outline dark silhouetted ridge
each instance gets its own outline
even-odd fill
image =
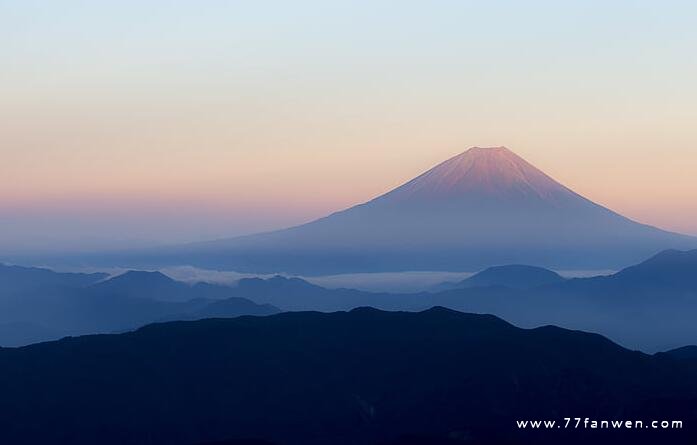
[[[363,308],[348,312],[325,313],[309,312],[286,313],[264,317],[249,317],[155,324],[127,334],[78,337],[16,349],[0,349],[0,443],[62,443],[67,436],[72,444],[126,445],[148,443],[187,444],[254,438],[284,445],[318,445],[381,444],[412,436],[432,438],[431,443],[467,436],[474,442],[487,441],[546,444],[571,443],[618,443],[612,432],[522,432],[514,427],[515,418],[555,419],[570,412],[601,419],[652,418],[652,407],[671,405],[670,417],[684,420],[687,429],[676,432],[622,432],[622,440],[641,444],[646,440],[675,444],[697,424],[694,407],[697,384],[689,367],[681,367],[680,362],[629,351],[601,337],[558,328],[520,329],[494,317],[459,313],[439,307],[421,313],[389,312]]]
[[[690,345],[670,350],[659,354],[663,354],[675,359],[684,360],[693,360],[697,361],[697,345]]]

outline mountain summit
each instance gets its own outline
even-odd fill
[[[697,247],[697,239],[665,231],[635,222],[579,195],[551,178],[505,147],[482,148],[474,147],[447,160],[401,186],[370,201],[300,226],[268,233],[164,249],[146,259],[150,265],[185,264],[247,272],[285,272],[305,274],[415,270],[478,270],[499,264],[530,264],[559,269],[621,268],[667,248],[687,249]]]
[[[521,199],[563,200],[577,195],[551,178],[505,147],[472,147],[464,152],[445,161],[384,196],[384,200],[447,199],[461,200],[471,197],[494,199],[498,198]]]

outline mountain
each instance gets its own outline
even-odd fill
[[[631,294],[636,302],[639,297],[646,297],[651,299],[657,292],[665,296],[672,295],[697,295],[697,279],[695,272],[697,268],[697,250],[685,251],[665,250],[638,264],[623,269],[613,275],[573,279],[553,286],[552,289],[561,289],[570,293],[583,294],[597,298],[602,298],[606,295],[620,293]]]
[[[117,295],[123,297],[148,298],[159,301],[178,302],[183,302],[198,298],[221,299],[230,296],[230,288],[227,286],[204,283],[189,284],[174,280],[160,272],[136,271],[129,271],[110,279],[94,284],[90,290],[93,294],[106,295]]]
[[[133,271],[105,280],[106,274],[58,274],[49,270],[13,266],[10,273],[5,268],[0,289],[0,346],[16,346],[59,338],[70,335],[117,332],[133,329],[159,320],[196,319],[211,317],[233,317],[243,315],[265,315],[278,313],[279,309],[269,305],[261,305],[234,295],[234,291],[229,287],[200,283],[192,285],[176,281],[158,272],[147,272]]]
[[[643,289],[656,288],[669,289],[680,291],[697,292],[697,250],[686,251],[666,250],[639,264],[625,269],[614,275],[613,279],[624,284]]]
[[[15,266],[0,264],[0,298],[7,295],[22,292],[39,291],[46,288],[70,288],[81,287],[96,283],[107,278],[108,274],[100,273],[85,274],[83,273],[60,273],[43,268]]]
[[[697,385],[693,370],[668,356],[651,356],[625,349],[600,336],[548,326],[531,330],[521,329],[493,316],[466,314],[437,307],[421,313],[387,312],[364,308],[338,313],[285,313],[279,315],[154,324],[126,334],[77,337],[15,349],[0,349],[0,442],[15,444],[54,443],[120,445],[155,443],[175,444],[244,443],[243,438],[288,445],[409,444],[407,437],[421,437],[423,444],[452,443],[568,444],[595,443],[693,443],[696,422]],[[597,420],[630,420],[678,419],[684,422],[683,430],[525,430],[514,427],[517,419],[556,419],[579,416]]]
[[[276,314],[282,311],[271,304],[258,304],[253,302],[248,299],[239,297],[231,297],[225,299],[211,302],[202,308],[191,312],[172,315],[165,317],[159,321],[188,320],[197,320],[209,318],[231,318],[243,315],[251,315],[260,316]]]
[[[565,279],[555,272],[544,268],[524,265],[507,265],[503,266],[496,266],[488,268],[466,279],[459,282],[448,282],[437,285],[436,290],[443,290],[468,287],[500,286],[524,289],[563,282]]]
[[[612,275],[573,279],[529,289],[492,293],[453,291],[437,294],[432,301],[461,310],[492,313],[524,326],[531,326],[547,323],[602,333],[627,346],[644,350],[663,350],[697,342],[697,327],[694,322],[694,315],[697,311],[697,287],[694,275],[697,270],[697,251],[682,251],[669,250],[660,253],[634,266],[628,267]]]
[[[258,303],[266,303],[287,311],[323,311],[328,312],[342,310],[347,310],[363,306],[369,306],[387,310],[424,310],[434,305],[431,295],[425,292],[405,294],[379,292],[372,292],[341,288],[337,289],[328,289],[308,282],[297,277],[291,278],[276,276],[268,279],[252,278],[241,279],[233,290],[235,296],[246,298]]]
[[[111,262],[162,265],[181,264],[246,272],[284,272],[307,275],[360,272],[420,270],[449,271],[480,270],[494,264],[535,264],[555,269],[614,269],[636,262],[666,248],[697,248],[697,238],[672,233],[632,221],[573,192],[504,147],[485,148],[473,147],[431,169],[403,185],[370,201],[303,225],[273,232],[222,240],[145,251],[112,258]]]

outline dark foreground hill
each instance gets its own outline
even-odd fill
[[[155,324],[127,334],[78,337],[16,349],[0,349],[0,444],[159,444],[242,443],[249,438],[283,445],[539,443],[690,443],[697,420],[697,380],[690,368],[666,355],[652,356],[626,350],[601,336],[551,327],[523,330],[492,316],[466,314],[440,308],[418,313],[390,312],[366,309],[327,314],[313,312]],[[564,417],[587,417],[598,420],[683,420],[684,430],[648,430],[596,431],[570,430],[522,431],[514,427],[516,420],[555,420],[562,423]]]

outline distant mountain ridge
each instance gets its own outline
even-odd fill
[[[36,267],[26,267],[14,265],[7,265],[0,263],[0,295],[19,292],[34,291],[44,288],[57,286],[64,287],[80,287],[96,283],[110,276],[105,273],[93,273],[89,274],[81,273],[61,273],[53,271],[49,269]]]
[[[61,335],[122,331],[156,321],[235,316],[245,314],[264,315],[280,311],[335,311],[367,306],[396,311],[418,311],[439,306],[470,312],[495,314],[524,327],[552,324],[601,333],[626,346],[652,352],[697,343],[697,329],[693,315],[697,310],[697,284],[694,279],[697,262],[696,252],[666,251],[612,275],[562,280],[553,272],[530,266],[508,266],[492,268],[464,287],[432,292],[404,293],[369,292],[352,289],[328,289],[300,279],[278,276],[267,279],[247,278],[230,287],[206,284],[189,285],[154,272],[133,272],[78,288],[51,287],[50,292],[29,293],[22,296],[3,295],[0,287],[0,345],[12,345],[55,338]]]
[[[452,282],[442,283],[434,288],[434,290],[446,290],[459,288],[487,286],[501,286],[519,289],[525,289],[563,282],[565,279],[556,272],[540,267],[524,265],[505,265],[501,266],[493,266],[459,282]]]
[[[694,282],[694,272],[697,268],[697,250],[692,252],[665,251],[635,266],[628,267],[613,275],[570,279],[550,282],[532,286],[504,286],[501,275],[496,274],[496,280],[478,285],[438,291],[405,294],[364,292],[351,289],[326,289],[295,278],[276,277],[270,280],[245,279],[234,289],[234,295],[247,298],[258,303],[269,303],[283,310],[316,310],[325,311],[346,310],[361,306],[370,306],[385,310],[420,311],[437,305],[468,312],[494,314],[519,325],[528,327],[550,324],[601,333],[626,346],[647,351],[665,350],[697,342],[697,329],[693,314],[697,313],[697,286]],[[660,278],[668,276],[670,280]]]
[[[229,239],[136,252],[106,260],[145,265],[191,265],[207,268],[259,273],[287,273],[309,275],[364,272],[431,270],[436,271],[480,270],[495,264],[535,264],[552,269],[615,269],[641,260],[664,249],[697,248],[697,238],[665,231],[633,221],[583,197],[557,182],[505,147],[482,148],[473,147],[389,192],[370,201],[299,226],[277,231]]]
[[[670,287],[676,289],[681,289],[697,291],[697,249],[689,251],[669,250],[661,252],[644,262],[624,269],[614,277],[626,283],[630,283],[636,287]]]
[[[94,284],[90,286],[91,292],[102,295],[112,294],[140,298],[149,298],[155,300],[171,302],[183,302],[198,298],[211,299],[221,299],[229,296],[231,289],[227,286],[202,282],[191,284],[177,281],[158,271],[136,271],[132,270]]]
[[[55,339],[70,335],[119,332],[136,328],[155,321],[184,319],[189,320],[213,317],[232,317],[242,315],[266,315],[278,313],[279,309],[267,304],[257,304],[247,299],[235,296],[230,287],[201,283],[192,285],[176,281],[159,272],[131,271],[109,279],[107,274],[80,274],[58,273],[45,269],[14,267],[0,267],[0,346],[14,346]]]

